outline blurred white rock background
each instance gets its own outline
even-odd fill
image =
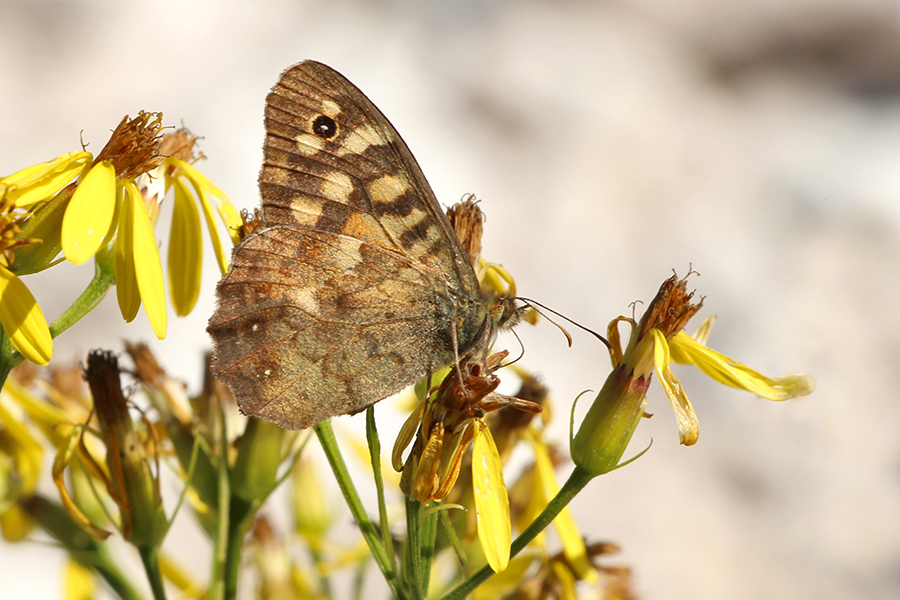
[[[594,538],[618,542],[625,552],[611,562],[634,566],[636,590],[646,599],[895,598],[900,594],[900,379],[900,326],[900,4],[886,0],[803,0],[560,2],[230,1],[84,2],[5,0],[0,6],[0,174],[79,148],[80,134],[96,153],[123,115],[156,109],[202,136],[203,170],[242,208],[256,205],[264,97],[282,69],[306,57],[329,63],[358,84],[391,119],[414,152],[441,201],[449,205],[466,192],[476,192],[488,217],[484,254],[513,272],[521,292],[599,330],[636,300],[649,300],[671,269],[700,271],[691,283],[707,298],[702,315],[720,315],[710,345],[776,376],[798,371],[814,375],[818,391],[808,398],[778,406],[716,385],[689,371],[679,371],[701,419],[701,441],[693,448],[678,447],[674,418],[660,389],[653,387],[649,409],[657,415],[634,436],[633,453],[654,439],[653,449],[637,463],[594,482],[574,505],[577,521]],[[581,334],[570,351],[557,331],[546,325],[519,328],[528,350],[523,363],[543,376],[557,403],[557,440],[564,443],[566,412],[580,390],[599,387],[609,368],[602,347]],[[41,544],[0,545],[4,598],[56,597],[60,592],[61,555]],[[191,318],[171,322],[169,338],[152,346],[169,371],[197,387],[216,275],[210,253],[201,301]],[[107,317],[116,310],[113,294],[103,308],[65,334],[56,345],[57,358],[78,361],[90,347],[121,348],[121,338],[153,338],[142,314],[132,326],[111,326]],[[92,265],[56,270],[28,281],[51,320],[67,306],[90,277]],[[175,556],[192,557],[204,544],[199,537],[170,544]],[[209,571],[206,558],[194,564],[197,574]]]

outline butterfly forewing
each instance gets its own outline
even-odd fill
[[[472,349],[485,346],[495,328],[489,316],[489,299],[480,294],[473,268],[409,150],[387,120],[355,86],[327,66],[306,61],[287,70],[267,98],[265,158],[260,177],[263,227],[236,246],[230,270],[217,287],[219,305],[208,326],[216,347],[216,373],[230,385],[245,413],[269,419],[289,428],[304,428],[333,415],[353,413],[399,390]]]
[[[267,98],[265,156],[260,178],[264,219],[273,224],[297,224],[323,231],[337,232],[397,251],[432,268],[454,289],[471,294],[477,293],[478,286],[474,273],[429,185],[408,148],[388,120],[362,92],[337,72],[317,62],[307,61],[287,70]],[[334,135],[327,139],[316,134],[313,126],[325,122],[322,117],[334,121]]]

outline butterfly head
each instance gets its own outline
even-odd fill
[[[490,313],[495,331],[506,330],[510,330],[522,320],[524,313],[528,310],[528,306],[518,301],[517,297],[498,297],[490,305]]]

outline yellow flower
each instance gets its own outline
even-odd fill
[[[28,167],[1,179],[0,181],[9,188],[7,196],[20,208],[30,208],[39,202],[45,202],[57,194],[60,190],[74,179],[80,177],[89,170],[92,164],[92,155],[84,150],[65,154],[49,161]]]
[[[576,464],[595,475],[614,469],[645,410],[647,389],[654,369],[675,412],[682,445],[695,444],[700,433],[696,414],[681,384],[670,369],[671,363],[694,364],[713,379],[729,386],[747,390],[769,400],[781,401],[809,394],[812,390],[811,379],[801,376],[793,376],[777,379],[770,378],[703,345],[708,336],[712,321],[707,319],[693,338],[681,331],[703,304],[691,304],[693,293],[686,292],[686,279],[673,276],[665,281],[639,323],[621,316],[610,324],[609,336],[612,343],[611,356],[614,368],[571,444],[572,457]],[[631,339],[623,352],[619,338],[618,324],[621,320],[632,324]]]
[[[180,129],[164,135],[160,144],[160,152],[166,156],[161,166],[142,181],[142,187],[145,197],[154,198],[174,188],[174,206],[168,253],[168,278],[173,307],[179,316],[188,315],[193,308],[199,295],[201,278],[202,252],[200,219],[197,203],[201,206],[221,273],[224,275],[228,267],[228,254],[224,248],[215,224],[214,209],[222,221],[233,244],[240,242],[243,222],[238,212],[224,193],[192,165],[199,157],[194,152],[195,137],[187,129]],[[153,176],[159,177],[154,182]]]
[[[43,243],[22,249],[18,274],[36,272],[51,266],[61,250],[70,263],[83,264],[96,254],[101,271],[117,284],[117,299],[124,319],[131,322],[142,304],[154,331],[160,339],[166,335],[167,321],[162,265],[153,229],[158,218],[160,203],[167,190],[174,188],[173,224],[169,252],[169,280],[175,313],[181,316],[190,312],[198,298],[202,257],[199,213],[189,188],[193,189],[205,215],[221,271],[226,272],[228,258],[215,227],[214,210],[218,212],[234,244],[239,240],[243,220],[223,192],[189,163],[197,159],[192,150],[196,138],[183,129],[161,136],[161,114],[141,112],[135,119],[124,117],[96,158],[84,151],[65,154],[51,161],[28,167],[0,180],[18,207],[29,209],[18,237],[38,238]]]
[[[52,356],[52,338],[44,316],[34,297],[23,282],[13,271],[16,255],[16,249],[40,241],[29,238],[22,239],[20,223],[27,216],[22,212],[16,212],[16,204],[9,194],[7,184],[0,183],[0,324],[16,350],[28,360],[39,365],[46,365]]]
[[[5,539],[13,542],[18,541],[26,536],[33,525],[17,504],[18,500],[31,494],[35,490],[42,467],[43,449],[23,421],[16,418],[0,402],[0,530]]]
[[[109,251],[114,257],[118,301],[123,318],[130,322],[135,316],[142,303],[152,327],[158,338],[165,338],[167,325],[162,270],[150,215],[156,213],[157,207],[145,203],[135,182],[137,177],[158,167],[162,160],[159,149],[162,113],[146,113],[141,111],[135,119],[123,118],[89,169],[80,179],[66,207],[61,226],[61,245],[67,260],[75,265],[84,263],[104,248],[116,237],[114,245]],[[103,256],[104,265],[109,258]]]
[[[483,419],[485,413],[510,406],[530,412],[541,412],[541,405],[531,402],[494,393],[500,381],[494,373],[508,353],[501,351],[484,360],[473,357],[464,358],[459,365],[460,377],[454,368],[448,372],[434,396],[423,399],[404,425],[395,443],[392,458],[395,469],[402,471],[401,490],[423,504],[444,499],[450,493],[460,474],[465,452],[472,442],[471,472],[479,541],[488,563],[495,572],[505,570],[509,560],[511,529],[507,492],[502,473],[502,459],[492,436]],[[403,463],[402,454],[417,430],[416,439],[409,457]]]

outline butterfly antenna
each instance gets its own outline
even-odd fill
[[[606,338],[591,329],[586,327],[558,312],[534,300],[522,297],[517,297],[517,299],[525,303],[545,318],[551,323],[560,329],[567,339],[570,348],[573,342],[572,338],[565,328],[555,321],[547,316],[547,314],[541,310],[549,312],[567,321],[573,325],[594,336],[598,339],[609,349],[611,349],[611,344]]]

